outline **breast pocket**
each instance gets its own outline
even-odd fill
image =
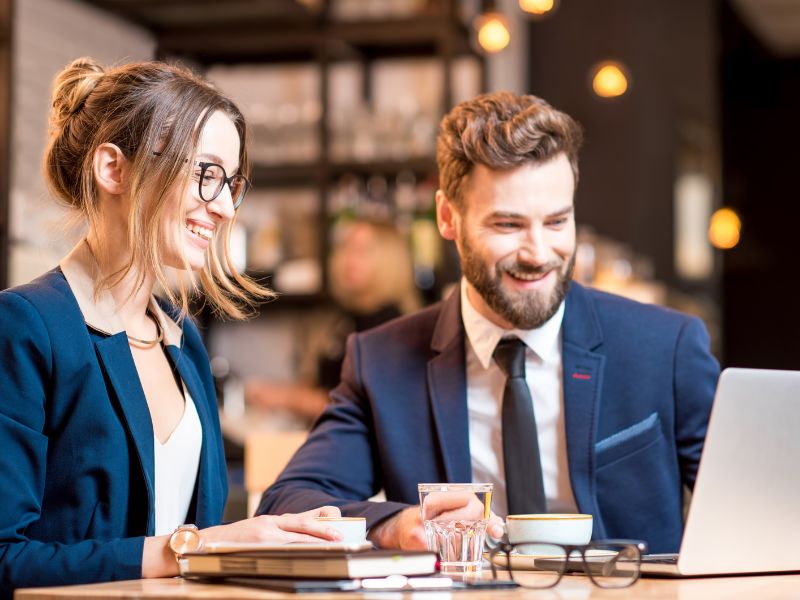
[[[596,466],[598,470],[614,463],[657,443],[663,436],[659,414],[654,412],[646,418],[600,441],[595,444]]]
[[[596,480],[598,504],[608,536],[643,539],[651,544],[651,550],[660,552],[677,551],[681,530],[680,501],[680,483],[675,455],[669,449],[669,441],[663,432],[660,417],[656,412],[644,419],[596,443]]]

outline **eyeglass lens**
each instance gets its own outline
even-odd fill
[[[541,543],[516,546],[509,555],[502,556],[508,561],[504,566],[510,570],[512,579],[521,586],[529,588],[546,588],[554,586],[559,580],[567,567],[567,557],[565,548],[561,546]]]
[[[574,549],[568,558],[566,548],[560,545],[541,543],[536,543],[515,545],[509,554],[498,554],[495,558],[495,565],[509,569],[511,578],[522,587],[538,589],[553,587],[567,570],[586,572],[598,587],[607,588],[620,588],[629,586],[638,579],[640,568],[640,551],[635,545],[606,543],[601,542],[588,544],[582,559],[580,550]]]
[[[608,544],[599,542],[588,545],[584,553],[589,575],[599,587],[608,588],[614,588],[625,587],[632,584],[639,576],[641,559],[639,549],[634,545]]]
[[[223,167],[217,164],[211,163],[199,163],[201,168],[200,179],[200,195],[202,200],[209,202],[215,199],[221,193],[226,182],[229,182],[231,197],[235,208],[237,208],[241,203],[247,190],[247,179],[243,176],[238,174],[231,176],[229,180]]]

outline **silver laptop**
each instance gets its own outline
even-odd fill
[[[681,576],[741,573],[800,571],[800,372],[730,368],[723,371],[719,380],[693,496],[678,556],[652,555],[642,565],[642,573]]]

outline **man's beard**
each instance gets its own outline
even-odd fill
[[[565,261],[555,261],[536,267],[515,262],[508,265],[497,265],[493,278],[489,269],[479,254],[474,251],[466,236],[461,234],[461,258],[462,270],[467,280],[481,296],[492,310],[515,328],[524,330],[538,328],[546,322],[557,312],[567,293],[575,264],[575,252],[570,258],[565,272],[561,272]],[[544,275],[552,269],[557,279],[554,288],[549,292],[539,290],[509,294],[504,289],[502,283],[502,273],[510,271],[528,275]]]

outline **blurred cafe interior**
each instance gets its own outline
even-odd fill
[[[538,94],[582,123],[586,136],[576,201],[579,240],[576,278],[585,284],[700,315],[711,333],[713,351],[724,366],[800,368],[799,322],[792,316],[800,282],[794,275],[795,238],[800,236],[800,200],[795,179],[800,163],[800,2],[794,0],[203,0],[0,0],[0,289],[25,282],[53,267],[82,234],[46,192],[41,174],[51,78],[70,60],[88,54],[106,65],[153,57],[180,62],[202,73],[238,102],[249,121],[254,188],[238,215],[233,244],[237,263],[280,293],[246,323],[223,322],[201,306],[196,310],[217,379],[232,482],[229,518],[246,513],[245,477],[275,475],[247,463],[245,448],[262,431],[284,431],[301,438],[327,397],[347,333],[439,300],[459,279],[458,255],[438,236],[433,208],[436,188],[435,135],[439,118],[456,103],[484,91],[506,90]],[[256,490],[269,480],[246,485]]]

